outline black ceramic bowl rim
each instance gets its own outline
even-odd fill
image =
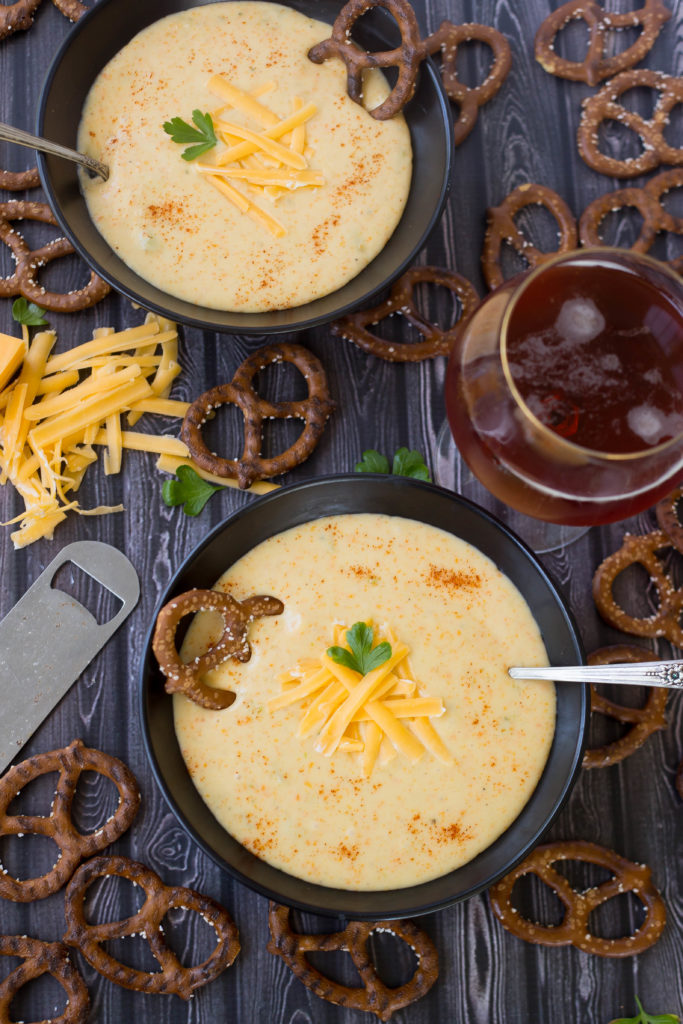
[[[370,305],[373,298],[383,291],[412,263],[441,217],[449,190],[454,144],[450,105],[434,62],[429,58],[423,62],[415,95],[404,111],[413,143],[413,176],[408,201],[402,219],[382,251],[360,274],[331,294],[290,309],[258,313],[244,313],[216,310],[182,300],[150,284],[128,267],[108,245],[91,220],[78,183],[76,164],[39,153],[37,159],[42,185],[59,225],[77,252],[108,284],[134,302],[184,324],[214,331],[246,335],[291,332],[313,327],[340,317],[354,309]],[[100,0],[77,22],[57,52],[44,81],[36,122],[36,134],[75,149],[80,112],[90,85],[105,63],[139,30],[164,15],[215,1],[209,0]],[[358,39],[373,49],[387,48],[387,34],[396,24],[384,8],[375,8],[359,25]],[[337,0],[275,0],[322,20],[333,21],[341,5]],[[117,8],[124,9],[114,18]]]
[[[172,698],[164,692],[163,680],[150,647],[157,611],[176,594],[191,588],[212,586],[219,573],[258,542],[290,527],[328,515],[350,512],[382,512],[433,524],[468,540],[487,554],[522,590],[541,628],[551,664],[583,663],[584,655],[576,624],[557,586],[530,549],[487,511],[437,486],[402,477],[356,474],[322,477],[274,491],[245,505],[216,527],[187,558],[166,587],[145,642],[140,678],[139,709],[147,756],[167,804],[185,830],[212,860],[246,886],[273,900],[313,913],[355,919],[389,919],[420,915],[442,909],[486,889],[515,866],[537,844],[562,807],[581,767],[589,707],[586,688],[576,683],[557,688],[557,727],[546,767],[534,793],[513,824],[494,843],[468,864],[436,879],[406,888],[382,891],[353,891],[320,886],[287,874],[252,855],[221,827],[199,796],[183,762],[173,728]],[[217,558],[216,550],[228,546],[229,554]]]

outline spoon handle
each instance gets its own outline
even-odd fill
[[[531,668],[515,667],[508,670],[509,675],[513,678],[532,680],[540,679],[558,682],[572,682],[626,685],[639,685],[677,689],[683,689],[683,661],[663,661],[636,663],[586,666]]]
[[[61,145],[33,135],[9,125],[0,122],[0,140],[11,142],[50,154],[71,160],[81,165],[89,171],[97,175],[106,181],[109,175],[109,170],[107,166],[91,157]]]

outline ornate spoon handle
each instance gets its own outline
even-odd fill
[[[683,661],[650,662],[586,666],[565,666],[538,668],[512,667],[508,671],[512,678],[535,680],[539,679],[560,682],[598,683],[624,685],[639,685],[677,689],[683,689]]]
[[[0,122],[0,140],[11,142],[74,161],[106,181],[109,175],[109,169],[107,165],[84,154],[36,136],[6,124]]]

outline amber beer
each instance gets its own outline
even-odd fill
[[[624,519],[652,505],[683,475],[683,283],[669,268],[648,258],[613,249],[593,249],[561,256],[494,291],[463,327],[449,363],[446,384],[447,414],[456,445],[474,473],[495,496],[520,512],[555,523],[589,525]]]

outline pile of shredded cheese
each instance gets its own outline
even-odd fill
[[[441,699],[422,696],[408,658],[409,648],[396,640],[388,627],[378,630],[375,646],[385,640],[392,645],[391,657],[377,668],[364,675],[333,661],[325,652],[317,659],[303,659],[291,670],[280,677],[284,692],[268,702],[268,711],[273,712],[301,701],[303,711],[297,734],[302,738],[317,734],[316,750],[328,757],[337,750],[358,754],[363,772],[367,778],[371,775],[378,757],[381,763],[387,763],[399,753],[415,764],[427,750],[445,764],[453,764],[453,758],[431,723],[430,718],[441,716],[445,710]],[[345,642],[346,626],[336,625],[334,629],[334,645],[348,647]]]
[[[322,174],[309,168],[306,141],[306,123],[317,111],[316,105],[294,98],[292,114],[282,120],[257,99],[276,87],[272,82],[246,94],[218,74],[209,80],[208,89],[227,104],[211,114],[217,136],[227,148],[216,154],[212,163],[196,162],[196,166],[206,179],[242,212],[266,228],[276,237],[282,237],[286,232],[283,225],[231,183],[241,181],[253,192],[274,202],[291,190],[323,186],[324,180]],[[226,111],[232,108],[248,116],[262,130],[258,131],[224,118]]]

